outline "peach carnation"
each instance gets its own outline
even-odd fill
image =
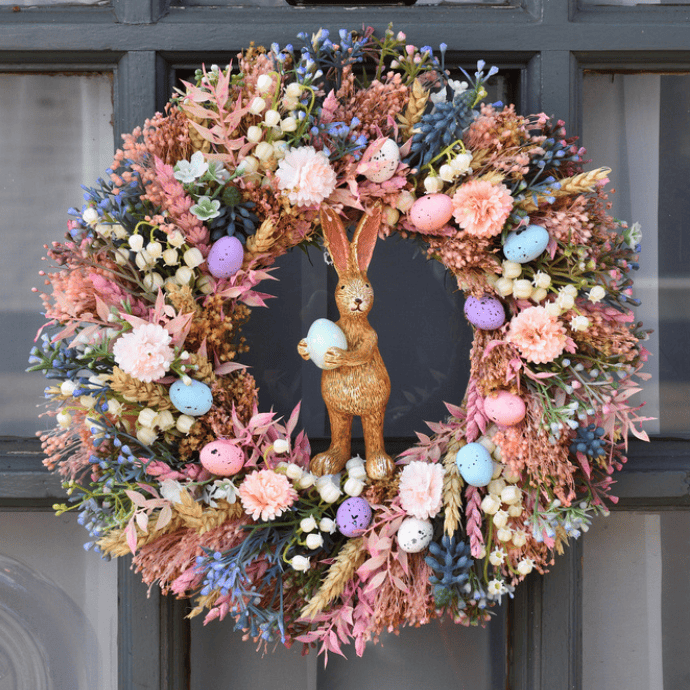
[[[167,330],[158,324],[145,324],[134,328],[131,332],[126,333],[117,339],[113,348],[113,355],[118,366],[126,373],[141,381],[150,382],[162,378],[169,369],[174,357],[174,351],[170,345],[171,337]]]
[[[419,519],[425,519],[432,518],[438,513],[442,506],[442,496],[444,469],[441,465],[419,461],[414,461],[406,465],[402,471],[400,477],[399,491],[401,506],[408,514]]]
[[[504,224],[511,212],[513,205],[513,199],[507,187],[502,184],[494,184],[488,181],[474,180],[460,186],[455,193],[452,199],[454,209],[453,215],[459,226],[471,235],[478,237],[492,237],[501,233]]]
[[[328,157],[321,151],[317,152],[313,147],[307,146],[289,150],[281,161],[276,172],[279,189],[286,192],[290,203],[295,206],[309,206],[319,204],[333,192],[337,181],[335,172],[331,166]]]
[[[241,502],[246,512],[255,520],[269,521],[279,516],[297,500],[297,493],[286,476],[267,469],[252,472],[246,477],[238,489]]]
[[[511,320],[507,337],[508,341],[516,345],[525,360],[536,363],[544,363],[551,362],[562,353],[566,345],[567,338],[565,329],[556,316],[549,314],[545,308],[540,306],[524,309]]]

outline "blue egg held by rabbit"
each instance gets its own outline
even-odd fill
[[[211,388],[202,382],[192,379],[190,385],[186,385],[182,379],[179,379],[171,385],[169,393],[171,402],[179,412],[192,416],[200,416],[205,414],[211,409],[213,402]]]
[[[540,256],[545,250],[549,242],[550,238],[548,231],[540,225],[530,225],[525,228],[516,230],[509,233],[503,246],[503,252],[506,259],[521,264],[530,262]]]
[[[475,487],[482,487],[488,485],[492,479],[494,468],[493,460],[490,453],[483,445],[474,442],[467,444],[458,450],[456,457],[456,464],[464,481],[468,484]]]

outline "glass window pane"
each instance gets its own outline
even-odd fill
[[[41,302],[31,291],[32,286],[43,287],[37,271],[46,268],[43,245],[63,238],[67,227],[67,208],[83,204],[79,184],[94,181],[112,161],[113,142],[112,117],[112,81],[109,75],[72,75],[0,74],[0,120],[14,125],[0,130],[0,149],[3,153],[3,164],[0,168],[0,204],[3,210],[0,226],[4,244],[0,259],[0,318],[4,326],[0,338],[0,383],[3,393],[0,403],[0,434],[27,436],[50,425],[38,419],[36,405],[41,402],[46,380],[39,374],[26,374],[27,357],[37,330],[44,321],[40,315]]]
[[[340,5],[368,5],[372,6],[383,5],[440,5],[475,5],[508,6],[520,4],[514,0],[359,0],[355,3],[351,0],[173,0],[173,6],[187,7],[210,6],[220,7],[237,6],[255,6],[278,7],[286,4],[302,6],[309,5],[317,6]]]
[[[117,690],[117,566],[115,562],[107,563],[82,549],[83,531],[72,515],[57,518],[51,513],[24,512],[0,512],[2,543],[0,547],[0,689],[16,690]]]
[[[593,6],[600,6],[604,5],[609,6],[624,6],[647,5],[682,5],[689,4],[690,0],[579,0],[579,4],[584,7]]]
[[[670,511],[657,513],[614,512],[610,517],[596,521],[584,540],[583,637],[583,690],[607,690],[617,688],[629,690],[674,690],[688,687],[690,680],[690,658],[686,650],[690,635],[690,550],[690,511]]]
[[[110,4],[109,0],[0,0],[0,7],[16,7],[14,6],[23,7],[51,6],[64,5],[99,5],[101,6]]]
[[[233,624],[229,619],[223,622],[214,621],[204,627],[199,619],[192,620],[192,675],[191,690],[203,690],[212,687],[216,690],[256,686],[256,679],[261,677],[261,687],[270,690],[297,688],[308,690],[357,690],[374,687],[378,690],[398,690],[402,688],[433,688],[437,690],[457,690],[461,688],[476,690],[488,690],[505,686],[506,644],[505,629],[505,603],[485,628],[466,628],[448,621],[432,623],[418,628],[402,629],[399,636],[386,634],[378,645],[369,645],[361,658],[356,656],[354,649],[345,648],[346,659],[330,654],[326,668],[313,650],[306,656],[301,656],[301,645],[297,644],[290,650],[281,647],[264,655],[254,650],[251,642],[242,642],[240,634],[231,632]]]
[[[613,214],[620,218],[641,223],[643,236],[639,271],[634,275],[636,295],[643,301],[636,316],[655,331],[646,345],[652,354],[645,368],[654,378],[645,386],[646,414],[660,418],[645,425],[651,433],[690,433],[690,367],[687,356],[687,343],[690,338],[690,248],[684,239],[690,199],[686,193],[690,165],[690,75],[637,75],[585,74],[583,142],[593,163],[611,166]]]

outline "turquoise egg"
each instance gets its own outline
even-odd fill
[[[464,481],[469,485],[476,487],[482,487],[488,485],[492,479],[494,468],[492,457],[488,450],[482,445],[478,443],[468,443],[459,450],[456,455],[456,464]]]
[[[540,225],[531,225],[509,233],[503,246],[503,252],[506,259],[520,264],[529,262],[540,256],[545,250],[549,242],[550,237],[548,231]]]
[[[347,341],[345,335],[338,325],[328,319],[322,318],[313,322],[308,332],[307,339],[307,347],[311,360],[321,369],[325,368],[324,357],[328,349],[332,347],[337,347],[343,350],[347,350]]]
[[[191,379],[191,385],[186,385],[181,378],[172,384],[169,391],[170,399],[175,408],[182,413],[193,416],[200,416],[206,414],[211,408],[213,403],[212,392],[208,385],[196,380]]]

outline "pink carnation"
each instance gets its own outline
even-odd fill
[[[442,496],[444,469],[441,465],[419,461],[414,461],[406,465],[402,471],[400,477],[399,491],[401,506],[408,514],[419,519],[426,519],[434,517],[442,507]]]
[[[239,496],[245,511],[255,520],[261,520],[265,521],[272,520],[279,516],[297,500],[297,493],[286,476],[267,469],[252,472],[246,477],[239,488]]]
[[[287,197],[293,206],[309,206],[319,204],[333,192],[337,181],[335,172],[331,166],[327,156],[322,152],[318,152],[312,147],[307,146],[289,150],[279,165],[276,174],[279,189],[287,192]]]
[[[130,332],[123,335],[116,340],[113,349],[114,358],[118,366],[126,373],[141,381],[150,382],[162,378],[169,369],[174,357],[174,351],[170,345],[171,336],[162,326],[154,324],[147,324],[136,327]]]
[[[525,360],[536,363],[544,363],[551,362],[562,353],[566,345],[567,338],[565,329],[556,316],[552,316],[542,306],[534,306],[522,311],[511,320],[507,337],[508,341],[516,345]]]
[[[460,186],[455,193],[452,199],[454,208],[453,215],[459,226],[471,235],[479,237],[492,237],[501,233],[503,225],[510,214],[513,206],[513,199],[507,187],[502,184],[493,184],[487,181],[475,180]]]

